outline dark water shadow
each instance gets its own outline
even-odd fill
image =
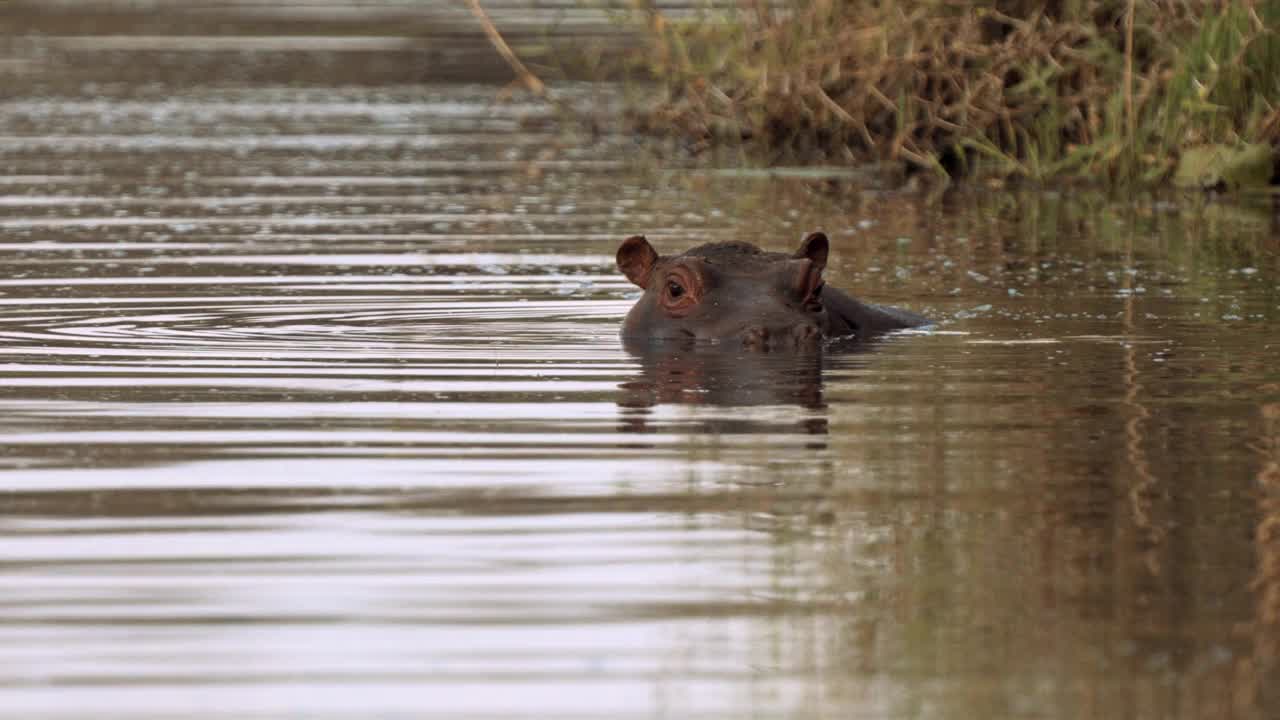
[[[813,435],[827,435],[830,429],[824,392],[824,371],[836,357],[843,368],[864,366],[880,343],[876,341],[841,340],[818,348],[781,352],[758,352],[731,345],[690,342],[655,342],[624,339],[623,347],[639,364],[639,374],[619,384],[620,433],[654,433],[655,408],[666,405],[730,409],[758,409],[777,408],[779,412],[713,413],[702,419],[700,430],[718,433],[796,432]],[[796,419],[795,408],[804,412]]]

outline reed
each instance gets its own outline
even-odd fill
[[[1172,176],[1182,148],[1202,144],[1280,143],[1280,2],[1177,0],[999,0],[993,3],[932,0],[885,3],[872,0],[799,0],[783,14],[760,2],[690,20],[673,21],[647,0],[636,0],[647,41],[637,62],[660,84],[658,104],[638,115],[639,127],[724,142],[748,141],[776,160],[891,161],[941,175],[980,174],[1042,179],[1082,177],[1124,182],[1155,182]]]
[[[519,58],[506,42],[502,35],[478,0],[466,0],[468,7],[481,26],[483,31],[493,47],[513,71],[527,90],[537,95],[546,95],[545,85]]]

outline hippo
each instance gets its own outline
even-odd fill
[[[793,254],[767,252],[747,242],[733,241],[703,244],[675,256],[660,256],[642,234],[627,238],[618,249],[616,260],[621,273],[645,291],[627,315],[621,330],[624,340],[703,340],[763,350],[817,347],[826,339],[851,337],[862,340],[890,331],[929,325],[929,319],[906,310],[864,302],[825,284],[822,275],[829,255],[829,240],[822,232],[810,232]]]

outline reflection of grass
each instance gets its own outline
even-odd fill
[[[1257,476],[1257,485],[1261,492],[1259,503],[1259,519],[1255,532],[1255,549],[1257,556],[1257,569],[1253,584],[1255,595],[1255,616],[1251,634],[1255,638],[1253,653],[1238,663],[1244,683],[1243,692],[1237,692],[1238,700],[1248,707],[1260,703],[1265,705],[1269,701],[1266,693],[1275,693],[1262,678],[1274,677],[1275,668],[1280,664],[1280,403],[1273,402],[1262,406],[1264,434],[1254,447],[1261,454],[1262,464]],[[1272,385],[1268,389],[1280,393],[1280,386]]]
[[[987,192],[974,186],[954,186],[928,200],[919,195],[868,189],[862,179],[771,180],[766,173],[718,174],[697,172],[665,175],[661,180],[708,199],[724,216],[737,219],[741,237],[784,251],[806,230],[822,228],[833,238],[833,263],[840,265],[874,252],[876,264],[891,263],[896,253],[915,247],[915,253],[945,252],[955,255],[967,249],[979,254],[1024,259],[1107,260],[1123,254],[1129,233],[1136,233],[1138,260],[1219,278],[1229,270],[1250,267],[1272,274],[1280,242],[1274,233],[1270,202],[1265,196],[1227,200],[1209,197],[1144,194],[1122,203],[1106,192],[1082,189],[1071,193]],[[1263,297],[1280,301],[1280,289],[1261,282]],[[907,285],[931,280],[923,271],[906,280]],[[925,288],[913,287],[907,292],[925,292]],[[1177,204],[1161,201],[1177,198]]]
[[[1036,178],[1103,175],[1119,180],[1155,180],[1170,174],[1179,148],[1194,144],[1280,141],[1280,3],[1193,3],[1080,0],[1046,10],[1043,4],[1012,0],[977,7],[935,0],[880,4],[869,0],[806,0],[783,17],[760,3],[755,11],[732,11],[719,17],[675,22],[644,2],[648,42],[643,64],[665,83],[659,105],[644,117],[648,126],[717,138],[753,138],[778,155],[902,161],[932,172],[971,171]]]

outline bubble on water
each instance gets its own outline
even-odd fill
[[[594,289],[594,282],[587,280],[581,281],[564,283],[558,286],[551,291],[554,295],[562,296],[579,295],[588,293]]]
[[[964,319],[975,317],[992,309],[992,305],[988,304],[983,304],[967,310],[962,310],[956,313],[955,318]]]

